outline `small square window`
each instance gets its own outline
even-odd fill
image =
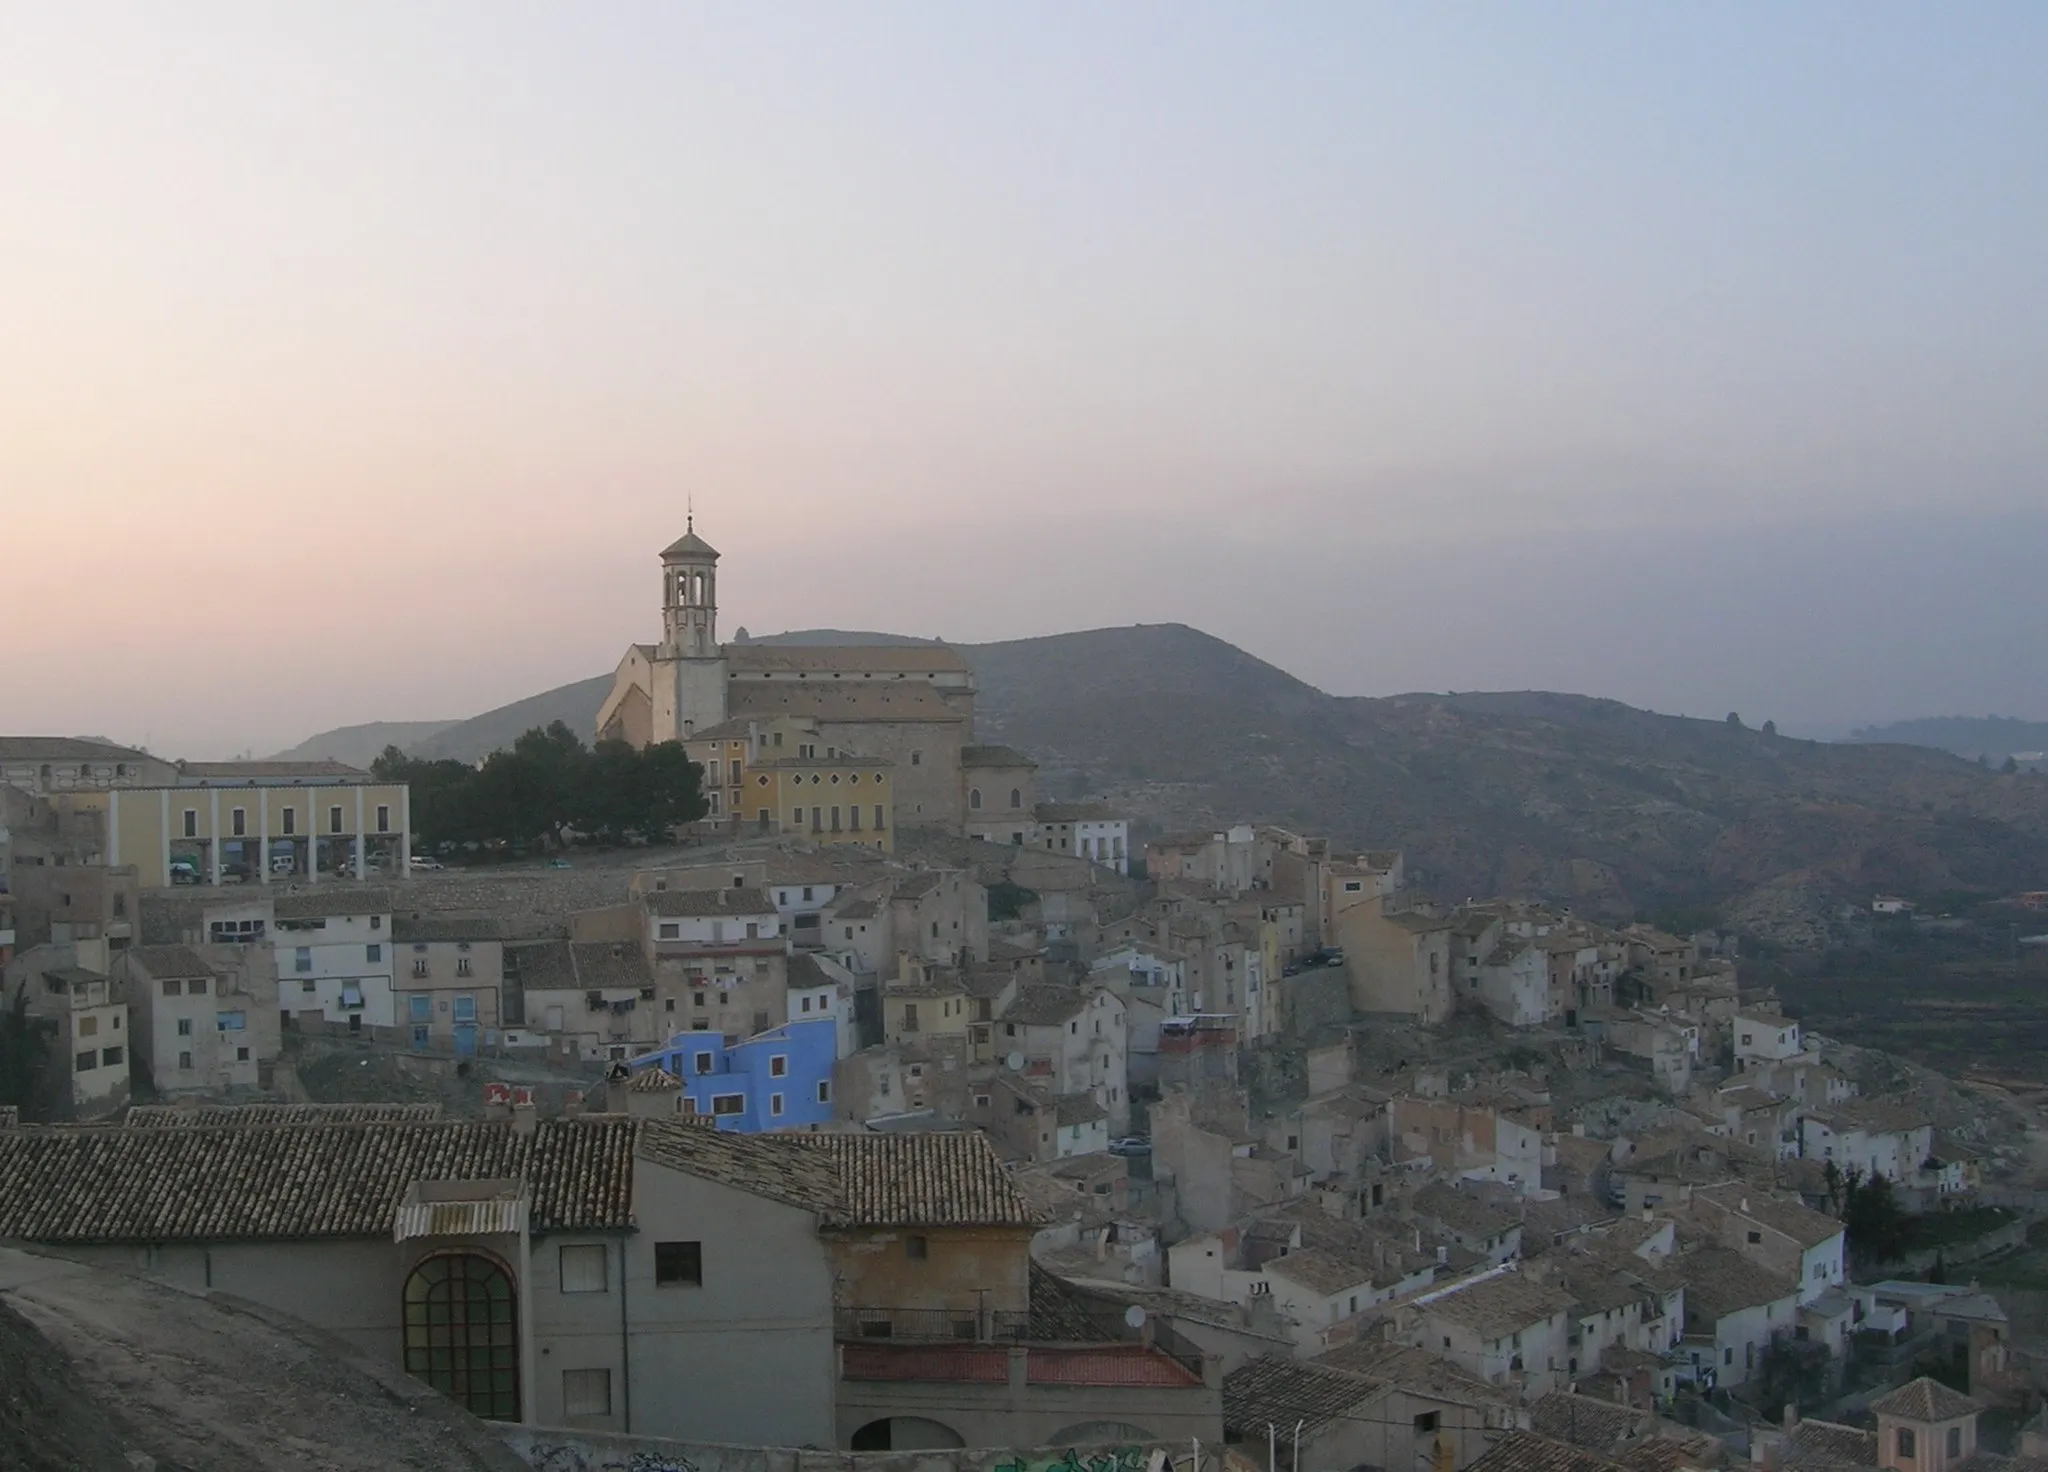
[[[570,1417],[602,1417],[611,1415],[611,1396],[609,1369],[574,1369],[562,1371],[563,1413]]]
[[[770,1061],[770,1076],[779,1078],[788,1076],[788,1061],[786,1055],[772,1055]]]
[[[912,1235],[905,1238],[906,1257],[912,1260],[927,1260],[929,1253],[929,1245],[928,1238],[922,1235]]]
[[[602,1293],[608,1290],[607,1247],[603,1244],[568,1244],[559,1248],[561,1288],[562,1293]]]
[[[655,1247],[655,1279],[658,1286],[703,1286],[701,1241],[680,1241],[675,1242],[656,1242]]]

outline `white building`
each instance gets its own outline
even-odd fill
[[[1528,1400],[1564,1387],[1570,1377],[1569,1319],[1574,1301],[1569,1293],[1511,1265],[1493,1269],[1409,1301],[1415,1315],[1409,1342],[1449,1360],[1490,1384],[1514,1387]]]
[[[272,902],[271,945],[274,952],[281,1011],[346,1025],[350,1031],[397,1026],[390,899],[382,891],[339,888],[278,897]],[[233,937],[208,935],[209,943],[231,943]],[[209,933],[214,913],[208,909]]]
[[[1695,1190],[1691,1199],[1694,1218],[1711,1227],[1722,1245],[1775,1274],[1792,1276],[1797,1284],[1797,1302],[1808,1307],[1830,1290],[1846,1285],[1845,1231],[1841,1222],[1794,1201],[1769,1196],[1759,1189],[1738,1182]]]
[[[859,1049],[853,997],[856,982],[852,973],[831,958],[808,953],[792,954],[788,963],[787,1017],[790,1022],[803,1022],[830,1015],[835,1024],[835,1059],[846,1059]]]
[[[1736,1012],[1732,1023],[1733,1045],[1736,1069],[1745,1070],[1760,1062],[1781,1062],[1795,1057],[1803,1052],[1800,1026],[1796,1020],[1770,1013]]]
[[[1800,1123],[1802,1156],[1832,1162],[1843,1174],[1883,1175],[1896,1182],[1912,1183],[1922,1174],[1925,1163],[1933,1156],[1933,1128],[1926,1116],[1910,1106],[1854,1099],[1835,1105],[1809,1106]]]
[[[1477,1000],[1497,1018],[1511,1027],[1532,1027],[1542,1025],[1550,1016],[1550,988],[1549,959],[1546,950],[1534,940],[1508,937],[1482,960],[1475,977],[1468,977],[1468,987],[1476,980]]]
[[[1021,985],[1015,997],[992,1024],[992,1049],[998,1059],[1017,1062],[1022,1078],[1056,1097],[1089,1094],[1107,1111],[1110,1131],[1119,1135],[1128,1127],[1129,1111],[1126,1008],[1122,998],[1106,988],[1089,991],[1041,983]]]
[[[1093,803],[1068,804],[1039,803],[1034,812],[1036,845],[1050,851],[1082,857],[1124,875],[1129,872],[1129,819],[1118,816],[1105,805]]]
[[[1697,1373],[1711,1370],[1713,1383],[1720,1388],[1740,1386],[1755,1373],[1774,1335],[1792,1333],[1797,1327],[1799,1287],[1789,1276],[1777,1274],[1725,1247],[1702,1248],[1675,1260],[1675,1267],[1685,1275],[1686,1338],[1683,1351]]]

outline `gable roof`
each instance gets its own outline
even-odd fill
[[[1925,1422],[1937,1422],[1958,1419],[1980,1412],[1983,1408],[1979,1402],[1948,1387],[1930,1377],[1922,1376],[1895,1390],[1870,1402],[1868,1409],[1875,1415]]]
[[[133,1128],[243,1128],[270,1125],[432,1121],[442,1117],[439,1104],[310,1103],[306,1104],[248,1104],[244,1105],[192,1104],[133,1105],[125,1112],[123,1123]]]
[[[125,953],[130,965],[140,967],[148,976],[158,979],[183,979],[212,977],[216,970],[190,947],[182,944],[159,944],[130,947]]]
[[[1365,1376],[1280,1355],[1266,1355],[1247,1361],[1223,1379],[1223,1418],[1226,1431],[1240,1433],[1263,1432],[1268,1423],[1290,1425],[1299,1419],[1302,1435],[1312,1435],[1371,1400],[1384,1397],[1389,1387]]]
[[[773,899],[763,890],[755,887],[721,887],[706,889],[673,889],[649,891],[642,898],[648,913],[661,918],[703,917],[728,915],[761,916],[775,914]]]
[[[1842,1222],[1794,1201],[1783,1200],[1740,1182],[1694,1190],[1694,1199],[1755,1221],[1793,1239],[1803,1249],[1815,1247],[1843,1234],[1845,1230]]]
[[[638,1156],[679,1171],[816,1213],[825,1220],[836,1222],[845,1216],[842,1186],[830,1160],[804,1148],[806,1138],[788,1135],[745,1135],[683,1120],[644,1120],[635,1149]]]
[[[1471,1464],[1464,1472],[1626,1472],[1624,1463],[1564,1442],[1526,1431],[1512,1431]]]
[[[845,1191],[845,1221],[853,1226],[901,1226],[1036,1225],[1039,1218],[1023,1197],[987,1136],[976,1131],[908,1134],[838,1134],[795,1137],[833,1161]]]
[[[517,1133],[510,1122],[395,1121],[174,1128],[88,1127],[23,1128],[0,1133],[0,1236],[50,1244],[307,1239],[387,1235],[406,1190],[421,1179],[524,1179],[532,1193],[534,1230],[630,1228],[631,1119],[593,1116],[574,1120],[540,1122],[531,1136]]]
[[[1417,1302],[1417,1307],[1488,1338],[1516,1331],[1570,1309],[1573,1301],[1569,1293],[1512,1269],[1443,1291]]]
[[[1791,1279],[1765,1269],[1727,1248],[1711,1247],[1687,1253],[1673,1263],[1686,1279],[1686,1310],[1689,1318],[1696,1312],[1701,1319],[1716,1321],[1730,1313],[1796,1296],[1798,1285]]]
[[[1605,1451],[1646,1430],[1656,1418],[1650,1412],[1563,1391],[1551,1391],[1530,1405],[1530,1427],[1539,1434],[1586,1449]]]
[[[1325,1296],[1337,1294],[1347,1289],[1371,1284],[1375,1272],[1371,1264],[1347,1261],[1321,1249],[1303,1247],[1266,1262],[1265,1271],[1270,1275],[1279,1275]]]
[[[730,669],[735,672],[765,671],[906,673],[966,673],[972,670],[963,655],[943,643],[909,643],[898,645],[810,645],[750,643],[726,645],[724,652]]]

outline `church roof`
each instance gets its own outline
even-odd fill
[[[877,675],[972,672],[965,658],[947,644],[931,643],[892,645],[788,645],[752,642],[726,645],[723,651],[733,672],[786,672]]]
[[[720,555],[710,545],[695,533],[693,527],[686,534],[662,550],[662,560],[680,559],[694,557],[715,559]]]

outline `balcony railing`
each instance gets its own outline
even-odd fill
[[[896,1340],[906,1342],[1021,1342],[1029,1336],[1029,1314],[1021,1311],[974,1309],[917,1309],[893,1307],[843,1307],[835,1311],[835,1332],[840,1339]]]

